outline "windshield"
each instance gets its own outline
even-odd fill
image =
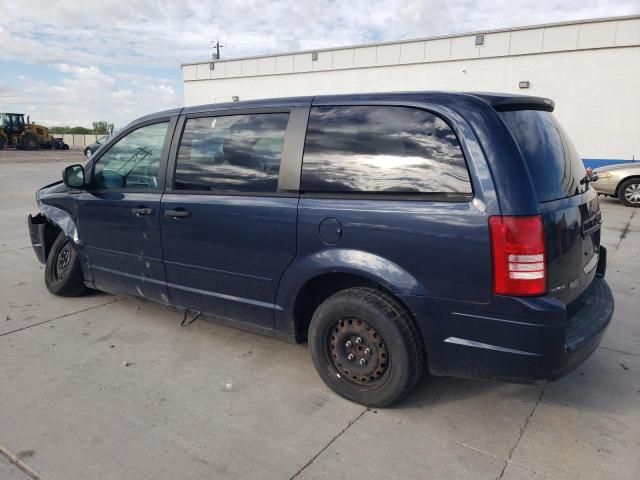
[[[585,176],[585,168],[572,142],[564,130],[550,112],[541,111],[522,110],[518,111],[501,112],[502,117],[518,145],[526,162],[540,201],[544,202],[573,196],[585,192],[589,184],[580,184],[581,179]]]

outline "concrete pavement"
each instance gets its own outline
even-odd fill
[[[0,479],[153,479],[368,479],[377,478],[640,479],[640,326],[638,294],[640,243],[640,214],[609,199],[601,200],[604,218],[603,240],[611,255],[607,277],[616,298],[616,314],[601,347],[583,366],[564,378],[547,385],[517,385],[433,377],[423,379],[411,396],[395,408],[373,411],[339,398],[323,385],[312,366],[306,345],[295,345],[198,320],[187,328],[180,327],[181,314],[153,305],[100,293],[72,300],[50,296],[44,287],[42,269],[31,250],[24,216],[35,210],[34,190],[58,178],[63,163],[0,163],[0,309]]]

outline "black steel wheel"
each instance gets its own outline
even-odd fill
[[[388,348],[381,335],[364,320],[356,318],[346,318],[336,321],[333,326],[331,334],[327,337],[326,353],[332,364],[337,375],[341,375],[345,380],[361,386],[373,386],[383,381],[389,366],[390,359],[388,353]]]
[[[310,351],[315,367],[324,382],[338,394],[350,400],[369,406],[387,406],[399,400],[413,388],[421,376],[426,362],[423,341],[410,313],[392,296],[382,291],[365,287],[356,287],[341,291],[327,298],[314,312],[308,334]]]
[[[62,296],[78,296],[83,294],[86,289],[84,282],[80,261],[72,241],[67,238],[65,234],[61,232],[51,247],[47,258],[45,272],[45,284],[50,293]]]

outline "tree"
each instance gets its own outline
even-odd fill
[[[93,133],[100,135],[112,135],[114,130],[114,124],[106,121],[95,121],[92,123],[93,127]]]

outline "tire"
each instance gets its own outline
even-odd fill
[[[7,138],[2,135],[0,135],[0,150],[4,148],[7,142]]]
[[[36,150],[38,147],[38,140],[35,135],[34,135],[30,133],[27,133],[22,136],[21,143],[23,148],[27,150]]]
[[[623,181],[618,189],[618,197],[621,202],[626,206],[631,207],[640,207],[640,178],[633,178]]]
[[[47,259],[45,271],[45,284],[49,292],[56,295],[70,297],[82,295],[86,290],[83,279],[81,264],[74,246],[62,231],[56,239],[51,248]]]
[[[312,360],[322,380],[337,394],[352,401],[371,407],[386,407],[396,402],[414,388],[425,368],[426,358],[422,338],[409,312],[391,295],[371,288],[357,287],[341,291],[328,298],[316,309],[311,320],[308,337]],[[360,363],[364,358],[365,364]]]
[[[65,150],[69,150],[69,148],[68,144],[63,144],[60,148],[60,149]]]

